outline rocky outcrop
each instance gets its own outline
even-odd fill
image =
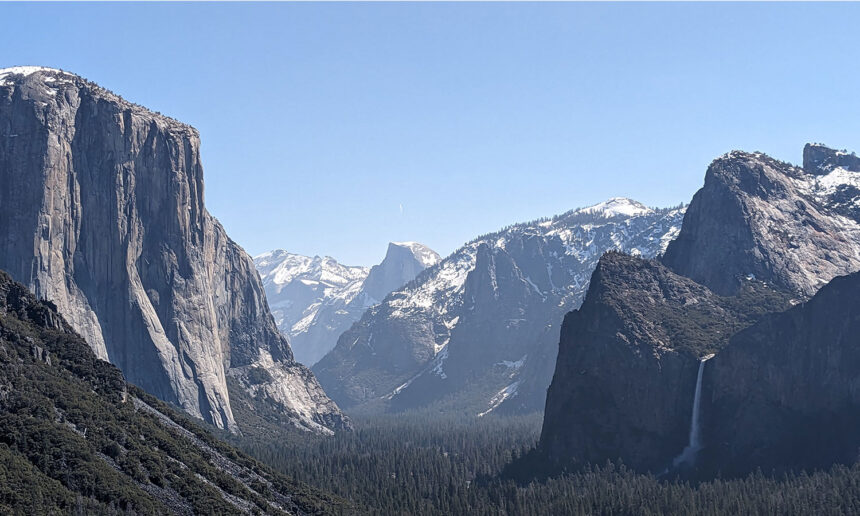
[[[580,465],[622,459],[627,465],[639,470],[663,471],[687,444],[699,359],[720,350],[732,334],[753,322],[764,313],[786,306],[785,296],[758,282],[749,282],[738,297],[722,297],[690,279],[679,276],[657,262],[609,252],[602,257],[594,273],[582,307],[566,316],[562,326],[556,370],[546,398],[546,408],[540,446],[548,459],[560,466]]]
[[[824,148],[807,146],[804,153],[806,167],[799,168],[758,153],[732,152],[714,161],[706,173],[704,186],[695,195],[686,213],[681,232],[667,249],[662,262],[678,273],[691,278],[724,295],[734,294],[748,275],[795,293],[799,297],[808,298],[831,279],[860,269],[860,211],[856,210],[860,195],[860,169],[856,168],[857,158]]]
[[[760,468],[764,471],[827,467],[834,462],[851,463],[860,460],[860,301],[860,272],[848,276],[835,278],[810,300],[781,313],[770,315],[732,337],[730,343],[709,363],[704,382],[703,413],[703,434],[705,446],[700,467],[712,473],[741,474]]]
[[[844,150],[836,150],[821,144],[808,144],[804,146],[803,155],[803,168],[806,173],[817,175],[827,175],[835,170],[842,169],[854,172],[860,172],[860,158],[854,153],[850,153]]]
[[[424,245],[413,242],[389,243],[384,261],[372,268],[346,266],[329,257],[306,257],[279,250],[266,253],[255,258],[273,314],[282,333],[289,336],[297,360],[310,366],[317,362],[336,345],[338,337],[360,318],[369,307],[377,304],[391,292],[415,278],[419,273],[440,260],[439,255]]]
[[[372,267],[362,286],[362,301],[366,306],[378,304],[390,293],[411,281],[421,272],[439,262],[441,258],[436,252],[424,245],[414,242],[390,242],[385,257],[381,263]]]
[[[314,428],[325,421],[344,422],[337,408],[321,391],[311,375],[295,363],[287,340],[280,335],[269,312],[261,284],[250,257],[227,236],[223,228],[205,209],[198,133],[193,128],[133,104],[77,76],[50,69],[22,68],[0,71],[0,264],[38,296],[51,300],[100,357],[118,365],[129,381],[219,427],[236,430],[226,383],[227,374],[241,375],[250,366],[270,368],[272,381],[260,383],[256,390],[282,403],[285,411],[294,411],[297,422]],[[296,398],[310,398],[300,412],[291,407]]]
[[[477,238],[384,299],[341,336],[336,347],[313,368],[324,388],[343,407],[359,406],[365,411],[427,408],[482,416],[498,412],[540,412],[555,364],[558,331],[563,313],[578,306],[587,288],[590,275],[601,254],[611,248],[649,257],[657,255],[677,231],[684,209],[652,210],[632,200],[616,198],[591,207],[575,210],[553,218],[520,224]]]
[[[851,209],[860,201],[860,178],[853,155],[816,146],[806,146],[803,170],[756,153],[732,152],[712,162],[703,185],[688,208],[678,237],[657,264],[611,254],[597,268],[583,307],[565,318],[553,383],[548,394],[540,452],[559,467],[618,458],[638,470],[664,471],[688,447],[684,466],[694,465],[700,471],[732,473],[756,468],[786,468],[827,464],[856,455],[858,366],[851,337],[860,306],[849,290],[857,281],[833,277],[860,270],[860,227]],[[693,400],[700,357],[716,355],[703,366],[696,444],[692,442]],[[831,284],[808,302],[821,286],[833,280]]]

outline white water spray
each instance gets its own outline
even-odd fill
[[[703,357],[700,360],[695,391],[689,437],[689,442],[680,455],[674,459],[673,464],[676,468],[683,464],[690,466],[694,464],[696,456],[701,449],[700,434],[700,402],[702,381],[705,362],[714,357],[714,353]]]

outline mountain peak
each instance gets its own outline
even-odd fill
[[[58,75],[64,75],[70,77],[75,77],[75,75],[58,69],[36,66],[14,66],[0,69],[0,85],[5,85],[8,80],[14,76],[19,76],[28,77],[37,73],[42,73],[52,77]]]
[[[850,153],[845,150],[838,150],[830,148],[822,144],[814,143],[809,143],[805,145],[803,152],[803,167],[805,172],[815,175],[827,175],[835,169],[840,168],[855,172],[860,172],[860,158],[854,153]]]
[[[404,242],[390,242],[386,257],[386,259],[395,248],[400,248],[407,249],[418,262],[425,268],[429,267],[438,263],[441,259],[440,255],[427,246],[417,242],[411,241],[406,241]]]
[[[362,287],[364,292],[370,297],[368,303],[377,304],[391,292],[415,278],[420,272],[440,261],[441,257],[434,251],[425,245],[415,242],[390,242],[385,257],[382,262],[372,268]]]
[[[162,129],[199,138],[198,131],[191,126],[161,113],[129,101],[108,89],[77,74],[58,69],[38,66],[16,66],[0,69],[0,87],[14,88],[20,91],[23,100],[62,105],[69,103],[62,93],[69,90],[77,90],[80,97],[82,91],[87,92],[87,96],[99,98],[116,105],[121,109],[129,111],[147,122],[154,121]]]
[[[643,204],[631,199],[623,197],[613,197],[603,202],[577,210],[579,213],[587,213],[602,214],[606,217],[624,216],[629,217],[644,215],[652,213],[652,210]]]
[[[808,146],[804,153],[807,166],[803,169],[759,153],[733,151],[713,161],[706,172],[704,186],[694,196],[677,239],[669,244],[662,261],[674,271],[703,284],[722,295],[733,294],[749,275],[807,298],[834,276],[850,273],[860,268],[860,211],[855,203],[860,197],[860,174],[844,169],[857,157],[842,151],[833,151],[822,146]]]

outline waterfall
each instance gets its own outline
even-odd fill
[[[700,358],[696,383],[689,436],[689,442],[680,455],[674,459],[673,464],[676,467],[683,465],[691,466],[695,461],[696,455],[701,448],[700,433],[700,402],[703,373],[706,361],[714,357],[714,353]]]

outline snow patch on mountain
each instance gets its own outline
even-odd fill
[[[54,74],[65,74],[60,70],[46,67],[34,66],[14,66],[0,69],[0,85],[6,85],[9,76],[16,75],[28,76],[38,72],[50,72]]]
[[[6,86],[12,84],[14,76],[22,76],[26,77],[40,72],[45,74],[41,79],[40,83],[43,90],[50,94],[55,95],[59,90],[55,89],[63,85],[71,84],[76,76],[72,74],[56,69],[36,66],[18,66],[0,69],[0,86]]]
[[[489,408],[485,411],[477,414],[477,417],[482,417],[488,414],[494,410],[506,400],[517,395],[518,389],[522,381],[518,380],[508,385],[491,398],[489,404]]]
[[[391,289],[399,287],[425,268],[438,262],[439,256],[431,249],[417,242],[391,243],[384,262],[372,268],[344,265],[329,257],[310,257],[277,250],[264,253],[253,259],[261,277],[272,313],[281,332],[290,337],[292,348],[297,360],[307,365],[313,365],[335,345],[339,336],[369,308],[377,304]]]
[[[835,169],[824,175],[807,175],[791,180],[801,193],[812,197],[821,202],[826,202],[828,198],[836,194],[841,188],[850,187],[860,190],[860,172],[852,171],[840,167]],[[860,197],[853,202],[860,202]]]
[[[440,261],[439,255],[434,251],[428,247],[417,242],[408,241],[410,242],[392,242],[393,245],[409,249],[415,259],[419,262],[426,268],[436,264]]]
[[[616,250],[652,258],[663,252],[668,242],[679,231],[686,208],[652,209],[629,199],[614,198],[593,206],[572,210],[556,217],[514,225],[468,242],[445,259],[420,273],[414,280],[390,293],[380,304],[370,309],[343,337],[339,346],[313,368],[329,392],[343,407],[382,398],[405,408],[418,398],[426,402],[441,378],[447,383],[463,381],[464,370],[487,376],[493,390],[501,387],[494,382],[521,380],[530,364],[555,359],[550,349],[558,337],[551,325],[561,323],[564,313],[580,305],[599,257],[608,250]],[[516,387],[529,393],[545,391],[549,376],[533,385],[530,381]],[[372,333],[378,341],[379,358],[369,355],[363,345]],[[551,371],[551,366],[533,365],[533,370]],[[497,401],[501,405],[512,393]],[[482,351],[464,352],[473,347]]]
[[[614,197],[598,204],[577,210],[580,213],[600,214],[606,217],[611,217],[620,216],[631,217],[645,215],[653,212],[652,210],[644,205],[628,198]]]

